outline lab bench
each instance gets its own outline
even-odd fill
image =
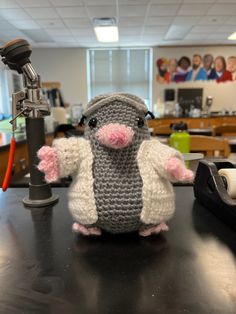
[[[99,238],[91,238],[75,235],[71,232],[72,219],[68,211],[67,198],[67,188],[54,188],[53,193],[58,194],[60,198],[58,203],[53,207],[29,210],[24,208],[21,200],[28,192],[26,188],[10,189],[4,193],[0,193],[0,250],[1,254],[0,261],[1,290],[0,299],[1,305],[0,312],[6,314],[34,314],[73,313],[88,314],[144,314],[175,314],[180,313],[203,314],[235,314],[236,304],[236,292],[235,288],[236,276],[236,233],[227,226],[194,199],[192,187],[179,187],[174,188],[176,193],[176,212],[174,217],[169,223],[170,228],[169,232],[143,239],[136,233],[121,235],[113,235],[105,233]]]

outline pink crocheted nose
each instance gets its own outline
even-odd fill
[[[116,149],[120,149],[128,146],[132,141],[134,134],[134,130],[133,132],[132,128],[122,124],[116,123],[111,123],[101,127],[96,133],[96,137],[98,140],[102,145]]]

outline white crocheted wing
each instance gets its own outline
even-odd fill
[[[140,147],[137,158],[139,168],[143,183],[142,192],[143,207],[140,218],[143,223],[148,224],[157,224],[168,221],[173,215],[175,207],[175,202],[173,189],[170,181],[174,181],[165,169],[165,163],[172,157],[183,159],[181,154],[177,151],[167,146],[162,144],[156,139],[143,141]]]
[[[62,138],[54,140],[52,145],[56,150],[59,161],[59,169],[60,177],[65,177],[69,175],[72,175],[77,172],[78,169],[82,161],[86,159],[92,155],[92,154],[89,143],[90,142],[85,139],[80,137],[72,137],[68,138]]]
[[[156,139],[152,139],[150,140],[146,140],[141,144],[138,155],[138,162],[141,168],[148,166],[149,169],[145,169],[144,173],[153,172],[154,169],[156,173],[157,172],[160,177],[167,179],[170,181],[174,181],[174,179],[169,176],[165,169],[165,165],[168,160],[173,157],[176,157],[183,161],[183,157],[181,153],[174,149],[168,146],[161,143]]]

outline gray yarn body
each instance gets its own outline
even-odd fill
[[[134,231],[139,229],[141,225],[140,216],[143,207],[142,196],[142,189],[143,183],[140,174],[137,162],[137,154],[142,141],[150,138],[146,124],[142,128],[138,128],[137,119],[140,117],[144,118],[144,114],[139,112],[133,107],[119,101],[115,101],[101,108],[92,114],[89,118],[95,117],[99,120],[96,128],[92,130],[86,125],[85,132],[85,137],[90,140],[91,147],[93,155],[93,167],[94,189],[95,200],[98,216],[97,226],[112,233],[121,233]],[[131,145],[125,148],[117,150],[105,147],[99,144],[94,135],[99,128],[107,123],[120,123],[131,127],[135,133],[133,141]]]

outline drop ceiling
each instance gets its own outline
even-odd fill
[[[236,31],[236,0],[0,0],[0,44],[17,37],[22,37],[27,39],[33,47],[73,47],[132,46],[201,45],[236,44],[236,41],[228,41],[227,37]],[[92,19],[99,17],[115,17],[118,23],[120,38],[119,43],[103,45],[97,42],[92,25]]]

